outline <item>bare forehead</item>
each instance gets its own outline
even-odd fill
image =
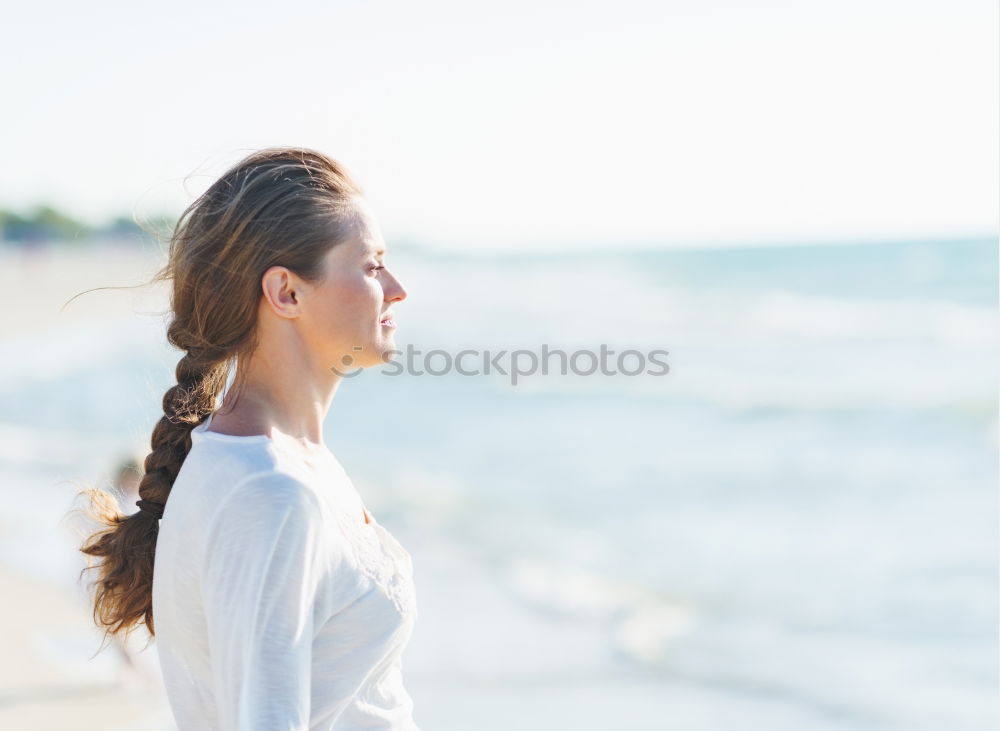
[[[370,235],[366,232],[360,232],[348,238],[330,249],[326,254],[328,258],[346,261],[357,259],[375,257],[384,257],[386,253],[386,246],[380,237]]]
[[[379,226],[364,198],[356,200],[357,222],[357,227],[359,242],[365,255],[385,256],[386,248]]]

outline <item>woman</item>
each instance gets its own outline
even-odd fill
[[[323,443],[323,422],[344,373],[383,363],[394,344],[391,306],[407,297],[403,286],[385,265],[384,241],[357,185],[338,162],[308,149],[269,149],[251,155],[230,169],[184,212],[173,234],[166,266],[153,278],[173,281],[168,341],[185,352],[176,369],[177,383],[166,392],[139,488],[138,513],[122,516],[102,494],[94,495],[107,527],[89,538],[81,550],[98,559],[94,617],[112,636],[142,624],[155,636],[168,697],[179,729],[415,729],[411,700],[402,683],[400,658],[416,617],[411,557],[371,515],[336,458]]]

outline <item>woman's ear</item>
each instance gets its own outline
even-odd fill
[[[298,278],[286,267],[276,265],[268,269],[262,277],[261,282],[262,292],[264,299],[275,314],[285,318],[293,318],[299,316],[299,299],[296,289]]]

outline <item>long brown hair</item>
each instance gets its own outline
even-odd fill
[[[237,363],[249,358],[255,348],[262,275],[273,265],[285,266],[309,282],[322,278],[322,259],[332,246],[344,241],[357,231],[358,213],[355,199],[364,193],[342,165],[317,151],[301,148],[270,148],[253,153],[229,169],[182,213],[170,239],[167,262],[149,281],[170,281],[170,321],[166,333],[169,343],[184,352],[176,367],[176,382],[163,396],[163,414],[153,430],[138,489],[143,508],[133,514],[122,514],[110,494],[100,489],[87,490],[91,512],[104,526],[85,539],[80,551],[100,560],[88,568],[97,572],[94,587],[94,621],[109,635],[127,633],[142,622],[154,636],[152,601],[153,568],[159,521],[173,483],[191,447],[190,431],[216,409],[216,403]],[[241,383],[234,381],[231,390],[238,394]]]

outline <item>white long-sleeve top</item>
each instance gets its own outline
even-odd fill
[[[413,701],[403,686],[401,657],[417,616],[410,555],[368,511],[345,471],[329,450],[310,449],[287,436],[233,436],[207,430],[211,417],[191,432],[192,445],[173,486],[160,523],[153,582],[153,609],[157,648],[168,699],[179,729],[351,731],[355,729],[419,731],[412,717]]]

